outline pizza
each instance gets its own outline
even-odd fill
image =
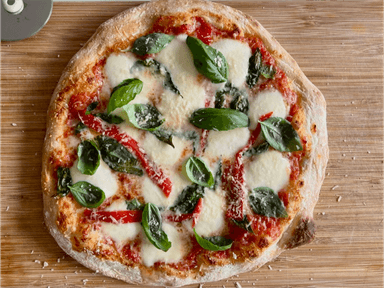
[[[230,7],[206,1],[161,0],[148,3],[122,13],[104,23],[68,64],[54,92],[49,109],[43,159],[42,179],[45,221],[50,232],[63,250],[82,264],[105,275],[131,283],[180,286],[188,284],[214,281],[259,268],[282,252],[310,242],[314,236],[313,210],[318,198],[328,157],[325,101],[323,95],[306,77],[292,58],[256,20]]]

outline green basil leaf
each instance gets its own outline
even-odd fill
[[[112,170],[125,173],[132,174],[139,176],[143,176],[143,171],[140,167],[138,161],[124,146],[114,139],[106,136],[101,135],[96,138],[96,140],[100,148],[101,155],[103,160]]]
[[[71,191],[72,194],[76,201],[81,205],[88,208],[96,208],[100,206],[105,199],[105,193],[99,188],[85,181],[81,181],[69,186],[68,186]]]
[[[248,127],[249,120],[247,115],[239,111],[225,108],[221,109],[213,108],[202,108],[193,112],[191,116],[190,121],[193,125],[199,128],[209,130],[225,131],[243,127]]]
[[[149,104],[135,104],[131,105],[127,105],[123,107],[123,108],[127,114],[129,120],[135,127],[140,129],[149,131],[153,131],[157,129],[162,125],[165,120],[157,109],[157,108]]]
[[[196,184],[192,184],[184,188],[180,195],[178,197],[174,205],[169,209],[172,211],[183,214],[187,214],[192,213],[200,198],[203,198],[205,193],[204,192],[204,187]]]
[[[268,217],[280,218],[284,218],[288,217],[286,210],[283,203],[275,192],[271,189],[267,187],[259,187],[254,189],[249,193],[249,197],[250,205],[253,211],[257,214],[262,215]]]
[[[91,114],[91,110],[92,111],[98,106],[99,102],[92,102],[86,109],[85,115],[87,115]]]
[[[156,74],[161,75],[164,77],[163,83],[163,87],[182,97],[181,93],[173,81],[171,75],[164,65],[163,65],[157,61],[151,58],[148,58],[144,60],[139,60],[135,63],[131,69],[132,70],[133,70],[139,66],[143,66],[148,68],[151,69],[152,74]]]
[[[226,60],[223,54],[219,51],[210,46],[205,44],[200,40],[196,38],[188,36],[186,42],[189,48],[192,53],[194,61],[194,65],[199,72],[208,78],[214,83],[219,83],[226,82],[228,78],[228,65]]]
[[[260,70],[260,73],[266,78],[273,79],[275,74],[276,74],[276,70],[274,69],[272,65],[268,66],[267,65],[263,65]]]
[[[136,95],[140,93],[141,92],[143,87],[143,83],[141,80],[137,79],[127,79],[123,81],[117,86],[112,90],[109,102],[107,108],[107,112],[108,114],[115,110],[117,108],[122,107],[127,104],[136,97]]]
[[[58,180],[57,183],[57,191],[60,196],[65,196],[70,192],[69,187],[70,186],[72,185],[72,178],[70,173],[70,169],[65,167],[58,167],[57,172],[57,176]]]
[[[270,117],[270,118],[262,122],[259,121],[263,135],[267,142],[275,149],[282,152],[291,152],[304,150],[303,149],[300,139],[297,133],[292,126],[290,122],[280,117]]]
[[[222,170],[222,161],[220,158],[218,165],[218,167],[215,174],[214,181],[214,185],[212,189],[215,190],[216,190],[216,188],[220,185],[223,171]]]
[[[93,175],[96,171],[100,164],[100,154],[98,149],[96,145],[93,141],[89,141],[87,140],[80,143],[77,150],[78,158],[77,169],[83,174],[89,175]]]
[[[248,219],[247,214],[246,216],[245,214],[243,219],[238,221],[239,220],[231,219],[236,225],[253,234],[255,233],[253,232],[251,224]]]
[[[100,118],[104,121],[110,124],[120,124],[125,121],[124,120],[124,119],[118,116],[113,114],[102,113],[98,113],[93,116],[95,116]]]
[[[136,54],[141,56],[149,54],[154,54],[159,52],[163,49],[173,40],[175,36],[161,33],[153,33],[145,36],[143,36],[137,39],[134,43],[133,48],[131,51]]]
[[[215,108],[224,108],[225,104],[225,95],[227,95],[231,96],[232,100],[230,104],[230,108],[236,110],[237,110],[246,114],[248,113],[249,106],[248,97],[245,91],[241,91],[236,87],[231,84],[232,83],[227,82],[224,88],[216,92],[215,99]]]
[[[139,201],[135,198],[129,201],[126,201],[127,206],[127,210],[142,210],[144,209],[144,205]]]
[[[149,132],[151,133],[155,136],[161,141],[175,148],[175,147],[173,143],[173,135],[171,131],[160,128],[159,129],[152,131]]]
[[[149,241],[157,248],[163,251],[168,251],[171,246],[171,242],[168,240],[168,236],[162,229],[162,221],[161,216],[159,210],[155,205],[151,203],[147,203],[144,208],[142,216],[142,223],[143,229]]]
[[[185,167],[188,178],[193,182],[202,186],[207,187],[212,187],[214,183],[214,179],[212,174],[206,164],[200,158],[192,156],[186,162]]]
[[[253,147],[249,149],[243,153],[243,156],[249,157],[255,155],[259,155],[267,151],[269,151],[268,150],[270,146],[267,141],[257,146]]]
[[[233,243],[233,240],[222,237],[223,236],[203,237],[199,236],[195,230],[196,229],[193,229],[195,236],[196,239],[199,245],[203,248],[207,250],[214,251],[222,251],[230,249]]]
[[[79,134],[82,130],[86,129],[87,127],[84,123],[80,122],[76,125],[75,130],[75,134]]]
[[[257,82],[259,78],[261,72],[260,69],[262,65],[262,55],[259,49],[257,48],[254,54],[250,57],[249,62],[248,74],[246,80],[246,82],[251,89]]]

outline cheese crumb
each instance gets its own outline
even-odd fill
[[[34,260],[35,263],[39,263],[40,264],[42,262],[38,260]]]
[[[30,254],[33,254],[34,253],[34,249],[33,251],[32,249]]]
[[[237,282],[235,282],[235,284],[236,288],[242,288],[242,286]]]
[[[5,211],[8,211],[10,207],[8,206],[7,206]]]
[[[342,198],[342,196],[338,195],[336,196],[338,196],[337,201],[338,202],[340,202]]]
[[[331,188],[332,191],[340,187],[339,185],[336,185]]]
[[[269,270],[273,270],[271,266],[269,264],[268,266]]]
[[[15,123],[11,123],[11,126],[16,127],[18,125]]]
[[[43,269],[49,265],[45,260],[43,263],[43,268],[42,266]]]

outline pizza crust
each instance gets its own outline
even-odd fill
[[[295,229],[301,221],[312,221],[314,207],[318,199],[320,190],[325,174],[325,169],[328,159],[328,145],[326,121],[326,106],[324,98],[320,91],[307,79],[295,61],[269,33],[254,19],[230,7],[207,1],[175,0],[160,0],[151,2],[123,12],[101,25],[96,32],[78,53],[72,58],[59,81],[52,97],[48,113],[46,134],[43,157],[42,183],[44,199],[44,212],[45,222],[52,235],[64,251],[86,267],[100,272],[105,275],[130,283],[175,286],[180,286],[195,283],[214,281],[256,269],[275,258],[286,249],[296,247],[292,242],[298,235],[307,233],[306,228],[299,230]],[[258,35],[263,41],[268,51],[275,57],[277,64],[292,81],[292,88],[301,95],[301,105],[304,109],[305,119],[304,132],[311,135],[311,149],[304,163],[302,177],[304,184],[301,190],[302,203],[296,216],[279,241],[267,248],[260,257],[253,261],[233,265],[217,266],[206,271],[204,276],[198,275],[193,279],[188,278],[182,279],[157,272],[149,276],[144,276],[138,268],[130,268],[118,262],[102,260],[88,253],[73,251],[71,241],[57,227],[55,221],[58,212],[56,196],[54,198],[55,181],[51,175],[52,161],[51,152],[58,147],[64,149],[64,144],[58,140],[65,128],[65,121],[68,112],[67,105],[72,92],[82,88],[78,84],[85,80],[92,66],[109,51],[130,47],[135,39],[147,33],[156,18],[161,15],[167,15],[177,13],[185,13],[204,17],[211,23],[221,28],[230,27],[235,24],[246,34]],[[64,91],[65,87],[70,87],[69,91]],[[312,129],[315,123],[317,129]]]

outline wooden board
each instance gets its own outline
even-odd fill
[[[255,272],[244,274],[225,281],[204,285],[204,287],[233,287],[236,281],[243,287],[383,287],[383,65],[383,1],[318,2],[290,1],[224,2],[255,17],[267,28],[297,61],[308,77],[325,95],[328,105],[328,118],[330,158],[326,177],[315,213],[315,220],[318,225],[316,239],[312,244],[284,253],[275,261]],[[1,153],[1,252],[2,287],[83,287],[85,278],[86,287],[134,287],[119,281],[96,275],[69,257],[60,249],[43,224],[42,199],[40,183],[41,153],[45,129],[46,113],[51,95],[62,72],[69,60],[94,32],[101,23],[125,9],[138,5],[138,3],[64,3],[54,3],[53,14],[47,25],[35,36],[22,41],[2,43]],[[44,260],[49,265],[42,269]]]

